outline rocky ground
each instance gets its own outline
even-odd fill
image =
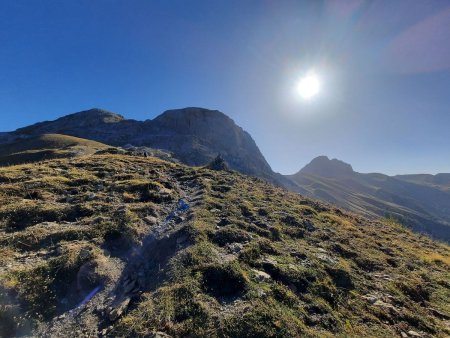
[[[5,337],[23,335],[49,337],[141,336],[146,337],[335,337],[447,337],[450,333],[450,314],[448,306],[450,298],[450,247],[412,233],[392,220],[371,221],[284,190],[260,180],[228,171],[189,167],[156,159],[118,154],[104,154],[74,159],[60,159],[29,165],[0,168],[0,298],[0,335]]]

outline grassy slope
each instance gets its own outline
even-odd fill
[[[0,145],[0,165],[11,165],[32,162],[54,158],[69,157],[91,154],[99,150],[109,147],[98,142],[60,134],[45,134],[43,135],[17,141],[12,143]]]
[[[234,337],[364,337],[388,337],[412,330],[429,337],[449,336],[450,264],[450,248],[413,233],[394,222],[371,221],[310,200],[258,180],[235,173],[219,172],[167,163],[156,159],[114,155],[97,155],[68,160],[60,159],[37,164],[0,168],[0,269],[1,291],[0,322],[3,335],[29,331],[36,323],[50,321],[84,298],[82,291],[73,292],[73,284],[83,267],[92,263],[97,267],[95,278],[115,282],[110,270],[115,259],[126,263],[127,250],[136,246],[154,226],[144,220],[150,215],[161,220],[170,212],[170,204],[183,195],[184,182],[194,182],[201,193],[181,231],[189,236],[184,245],[174,246],[163,266],[158,266],[158,277],[134,296],[128,313],[115,322],[105,324],[101,314],[98,326],[111,326],[109,334],[113,336],[147,336],[158,330],[175,336]],[[81,328],[95,334],[97,327]],[[146,269],[143,278],[150,278]]]
[[[432,175],[428,174],[397,175],[395,178],[409,182],[420,184],[427,185],[434,188],[439,189],[445,192],[450,192],[450,174],[441,173],[441,174]]]
[[[418,181],[410,182],[405,180],[405,186],[401,186],[403,182],[394,180],[395,186],[385,180],[392,180],[382,174],[378,180],[376,175],[364,174],[343,180],[343,179],[326,178],[308,174],[304,174],[300,177],[293,178],[310,196],[333,203],[352,211],[360,213],[368,217],[394,217],[418,232],[428,233],[434,237],[446,241],[450,241],[449,209],[443,204],[450,199],[448,193],[442,185],[439,189],[430,185],[423,184]],[[415,186],[420,191],[412,191]]]

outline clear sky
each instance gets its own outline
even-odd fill
[[[0,0],[0,130],[4,131],[94,107],[104,108],[134,119],[150,119],[167,109],[195,106],[221,110],[251,134],[273,169],[282,173],[293,173],[320,154],[342,159],[361,172],[382,172],[390,174],[450,172],[450,2],[442,0],[331,1],[173,0],[66,0]],[[311,100],[304,101],[295,90],[298,80],[312,68],[322,84],[319,94]]]

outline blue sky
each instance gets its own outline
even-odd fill
[[[450,172],[450,2],[437,0],[383,1],[301,1],[169,0],[159,1],[79,0],[75,1],[39,0],[0,0],[0,130],[7,131],[42,120],[50,120],[70,113],[95,107],[107,109],[135,119],[151,119],[167,109],[195,106],[218,109],[230,116],[253,136],[272,168],[283,173],[294,173],[318,154],[342,159],[361,172],[382,172],[390,174]],[[314,100],[304,102],[294,91],[300,76],[313,68],[320,78],[322,90]]]

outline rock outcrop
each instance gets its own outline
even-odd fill
[[[228,170],[228,167],[225,161],[221,155],[219,154],[216,158],[207,165],[206,168],[213,170],[219,171],[224,170]]]

